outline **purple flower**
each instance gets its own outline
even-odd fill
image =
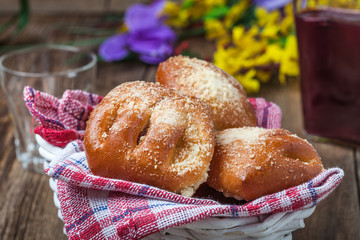
[[[120,60],[126,57],[129,53],[128,49],[126,48],[127,44],[128,34],[120,34],[111,37],[104,41],[101,45],[99,49],[99,53],[105,61],[113,61]]]
[[[173,50],[173,45],[176,39],[176,36],[173,30],[164,24],[164,19],[160,17],[161,12],[164,7],[165,1],[163,0],[159,0],[152,3],[151,5],[137,4],[132,5],[126,12],[125,17],[125,23],[129,30],[127,33],[113,36],[102,43],[99,49],[99,53],[105,61],[112,61],[121,60],[126,57],[129,53],[131,51],[139,54],[139,58],[143,61],[150,64],[156,64],[164,60],[172,54]]]
[[[292,0],[252,0],[256,3],[255,4],[260,6],[270,11],[280,8],[284,6]]]
[[[164,61],[167,57],[171,55],[173,51],[173,44],[176,37],[174,32],[168,27],[164,25],[161,25],[156,27],[136,32],[130,35],[128,39],[129,43],[129,46],[131,50],[140,54],[140,59],[147,63],[154,64]]]
[[[165,5],[165,1],[163,0],[159,0],[154,2],[150,5],[139,4],[135,4],[128,8],[125,14],[125,22],[130,31],[133,31],[144,30],[152,28],[162,24],[163,20],[164,19],[158,18],[161,13]]]

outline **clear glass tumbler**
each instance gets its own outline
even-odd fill
[[[356,0],[294,0],[296,26],[299,54],[302,100],[305,131],[312,136],[318,136],[326,139],[337,140],[351,144],[360,145],[360,1]]]
[[[38,148],[34,134],[30,131],[36,126],[27,108],[23,99],[23,90],[25,86],[30,86],[36,89],[50,94],[60,99],[65,90],[70,89],[78,89],[92,92],[96,77],[96,55],[88,51],[83,51],[75,47],[68,46],[46,45],[11,52],[3,55],[0,59],[0,70],[1,86],[7,100],[9,112],[12,118],[14,127],[16,156],[25,169],[32,170],[43,174],[43,158],[39,155]]]

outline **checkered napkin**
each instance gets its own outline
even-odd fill
[[[71,91],[61,99],[57,99],[26,86],[24,90],[24,99],[35,120],[39,123],[42,130],[37,132],[52,146],[60,146],[67,145],[63,148],[54,147],[53,153],[55,157],[45,171],[48,176],[58,180],[57,190],[67,235],[71,239],[139,239],[153,233],[210,217],[246,217],[279,212],[288,212],[305,209],[312,207],[327,197],[340,183],[344,174],[342,170],[338,168],[327,169],[310,181],[274,194],[268,195],[246,203],[234,205],[225,205],[211,199],[190,198],[182,196],[150,186],[121,180],[104,178],[96,176],[91,173],[86,160],[82,138],[83,122],[91,110],[103,98],[91,94],[79,91]],[[259,126],[270,128],[280,128],[281,112],[279,107],[260,98],[249,100],[256,110]],[[69,130],[77,134],[75,140],[72,136],[68,139],[60,133]],[[60,120],[60,115],[66,116]]]
[[[24,100],[26,105],[32,115],[34,120],[40,125],[34,129],[34,133],[39,135],[50,143],[55,146],[64,147],[70,142],[74,140],[83,140],[85,127],[86,127],[86,122],[91,112],[98,103],[100,103],[103,97],[93,94],[78,90],[69,90],[65,91],[61,99],[59,99],[49,94],[34,90],[34,89],[28,86],[23,90]]]

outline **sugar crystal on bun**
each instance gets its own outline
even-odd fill
[[[192,96],[199,98],[208,104],[213,115],[215,129],[218,130],[247,126],[256,126],[257,121],[255,112],[247,98],[247,96],[240,83],[234,78],[224,71],[209,62],[195,58],[191,58],[182,56],[176,56],[170,58],[164,62],[160,63],[156,75],[156,81],[169,88],[178,90]]]
[[[310,180],[323,170],[323,166],[319,156],[313,147],[305,140],[283,129],[267,129],[256,127],[245,127],[243,128],[235,128],[223,130],[216,133],[216,143],[214,156],[211,162],[209,176],[207,182],[210,186],[230,197],[234,197],[238,199],[253,200],[259,197],[286,189],[290,187],[295,186]]]
[[[122,84],[110,91],[92,113],[86,127],[84,145],[89,166],[93,174],[104,177],[121,179],[150,185],[187,196],[191,196],[202,182],[206,181],[210,162],[214,149],[214,130],[210,111],[207,104],[196,98],[166,88],[158,84],[138,81]]]

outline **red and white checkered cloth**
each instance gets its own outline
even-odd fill
[[[234,205],[225,205],[211,199],[189,198],[146,185],[121,180],[104,178],[93,175],[88,167],[82,140],[86,119],[94,106],[100,102],[102,97],[92,94],[79,91],[67,91],[61,100],[44,93],[39,92],[27,86],[24,90],[24,99],[35,120],[41,125],[34,130],[51,144],[57,146],[64,147],[58,155],[45,170],[47,175],[58,180],[57,190],[67,235],[71,239],[139,239],[153,233],[174,227],[210,217],[246,217],[279,212],[300,210],[312,207],[327,197],[338,185],[344,176],[344,172],[338,168],[327,169],[310,181],[274,194],[262,197],[250,202]],[[256,111],[259,126],[270,128],[280,128],[281,122],[281,111],[278,106],[261,98],[249,99]]]

